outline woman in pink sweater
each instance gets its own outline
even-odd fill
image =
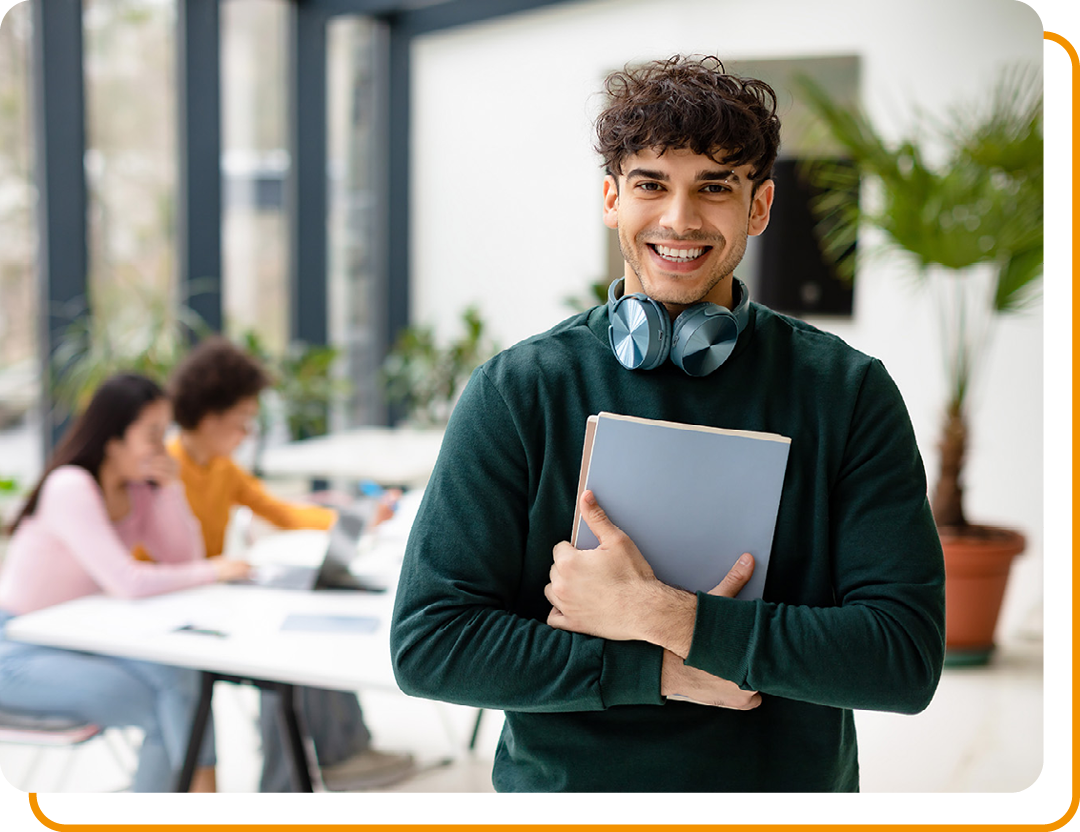
[[[172,791],[180,768],[198,696],[198,672],[152,663],[20,643],[4,639],[3,626],[9,618],[97,592],[131,599],[245,576],[249,566],[243,562],[204,559],[202,536],[176,476],[176,464],[165,450],[164,437],[171,420],[170,406],[160,386],[142,376],[126,374],[107,379],[61,442],[16,520],[0,576],[0,709],[40,714],[69,716],[102,726],[136,726],[145,731],[133,791]],[[205,742],[193,792],[213,768],[213,746]],[[137,561],[131,553],[137,544],[151,552],[155,563]]]

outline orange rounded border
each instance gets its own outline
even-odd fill
[[[37,793],[28,793],[29,805],[36,818],[46,827],[57,832],[74,832],[78,830],[105,830],[120,827],[126,830],[175,830],[193,828],[200,830],[230,832],[237,830],[292,830],[309,829],[324,832],[362,829],[368,832],[429,832],[434,829],[452,832],[472,832],[478,826],[470,824],[439,825],[355,824],[63,824],[50,820],[40,808]],[[1044,30],[1044,39],[1059,43],[1069,55],[1073,70],[1072,97],[1072,196],[1073,218],[1072,275],[1080,275],[1080,248],[1077,241],[1080,236],[1080,213],[1077,209],[1077,195],[1080,191],[1080,159],[1077,152],[1077,138],[1080,133],[1080,58],[1070,41],[1055,33]],[[994,826],[995,830],[1025,830],[1051,832],[1064,826],[1071,821],[1080,806],[1076,785],[1077,763],[1076,749],[1080,738],[1080,724],[1073,709],[1073,794],[1069,810],[1058,820],[1046,825],[1022,824]],[[545,832],[553,828],[563,832],[620,832],[627,827],[621,824],[574,825],[497,824],[483,826],[493,830],[506,829],[518,832]],[[976,824],[875,824],[858,827],[885,829],[889,831],[974,828]],[[1075,325],[1073,339],[1073,413],[1080,411],[1080,386],[1077,375],[1077,359],[1080,355]],[[1073,607],[1073,692],[1080,688],[1080,668],[1076,640],[1076,611]],[[1073,497],[1074,519],[1080,504],[1077,494],[1076,472],[1080,467],[1080,444],[1073,442]],[[743,826],[756,832],[786,832],[793,827],[789,824]],[[717,829],[716,825],[664,825],[683,832],[703,832]],[[811,830],[834,830],[847,824],[815,824],[796,827]],[[1073,291],[1073,321],[1080,319],[1080,292]],[[1077,598],[1080,585],[1080,571],[1073,569],[1073,598]],[[1073,546],[1074,552],[1080,543],[1074,526]]]

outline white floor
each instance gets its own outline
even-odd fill
[[[1032,785],[1041,771],[1043,724],[1042,642],[1031,637],[1006,642],[988,668],[946,668],[934,702],[918,716],[857,712],[863,792],[1015,792]],[[490,771],[502,718],[498,712],[485,712],[475,753],[465,751],[475,718],[475,710],[383,693],[366,693],[362,698],[367,721],[380,748],[412,751],[422,763],[418,774],[386,791],[419,792],[491,792]],[[28,791],[121,791],[128,780],[106,745],[97,739],[79,750],[46,750],[0,745],[0,769],[9,782]],[[221,685],[215,695],[215,717],[218,733],[219,789],[230,793],[255,791],[259,767],[258,740],[253,721],[258,698],[252,689]],[[38,753],[42,753],[31,783],[26,781],[27,768]],[[56,782],[68,762],[72,764],[64,785]]]

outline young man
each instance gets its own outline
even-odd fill
[[[240,504],[270,523],[282,529],[328,529],[336,520],[336,511],[323,506],[291,503],[271,495],[258,479],[234,462],[231,456],[251,432],[259,413],[259,395],[271,381],[255,359],[223,337],[215,336],[202,341],[180,364],[169,381],[175,419],[182,430],[167,448],[179,464],[179,474],[193,512],[201,524],[208,558],[221,556],[231,508]],[[353,790],[382,786],[403,778],[415,770],[412,755],[382,752],[370,747],[371,739],[355,693],[299,687],[299,702],[320,763],[323,782],[329,790]],[[264,760],[259,791],[291,791],[291,773],[283,751],[276,714],[276,694],[263,691],[260,723]],[[374,519],[386,519],[387,506],[381,506]]]
[[[943,563],[916,443],[901,395],[879,362],[850,348],[836,337],[752,303],[734,274],[749,236],[764,232],[775,193],[770,174],[780,140],[774,93],[762,82],[729,76],[718,60],[674,58],[608,78],[609,103],[597,122],[598,148],[605,160],[604,222],[618,231],[626,272],[609,301],[499,355],[475,372],[455,411],[413,530],[401,575],[391,639],[399,683],[407,693],[506,711],[492,782],[500,791],[856,791],[859,783],[853,708],[918,713],[937,686],[943,655]],[[659,582],[634,544],[586,493],[579,507],[601,546],[579,552],[569,544],[586,418],[601,411],[687,423],[779,433],[792,439],[763,600],[733,600],[753,569],[752,558],[736,566],[713,592],[693,594]],[[700,353],[645,338],[638,350],[613,352],[608,327],[622,302],[641,303],[673,319],[702,300],[724,308],[738,334],[733,346],[710,342]]]

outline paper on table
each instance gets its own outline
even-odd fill
[[[379,619],[373,616],[365,616],[293,613],[287,616],[280,627],[282,631],[300,631],[330,633],[359,633],[366,634],[373,633],[378,629]]]

